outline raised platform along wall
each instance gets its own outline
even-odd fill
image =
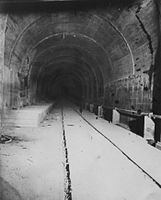
[[[38,127],[41,121],[42,122],[44,120],[45,116],[49,113],[52,108],[53,104],[49,104],[45,105],[36,105],[25,107],[19,110],[9,110],[5,118],[4,123],[6,126],[10,126],[27,127]]]

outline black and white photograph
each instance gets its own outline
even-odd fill
[[[0,200],[161,200],[161,0],[0,0]]]

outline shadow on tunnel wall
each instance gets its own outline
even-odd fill
[[[158,35],[160,35],[158,45],[158,47],[155,59],[154,72],[153,95],[153,113],[157,115],[161,115],[161,66],[160,68],[161,60],[161,44],[160,37],[161,39],[161,34]],[[155,123],[155,132],[154,137],[155,135],[155,141],[160,141],[161,137],[161,119],[156,118],[154,119]]]
[[[0,3],[0,12],[2,13],[6,13],[10,12],[19,13],[37,12],[42,12],[46,11],[49,12],[67,10],[69,11],[71,8],[71,10],[75,9],[84,10],[94,9],[103,8],[106,6],[117,7],[121,8],[120,7],[124,8],[126,7],[130,7],[138,3],[138,0],[91,0],[66,0],[62,1],[62,0],[57,1],[53,0],[48,1],[40,0],[1,0]]]
[[[144,136],[144,118],[145,117],[141,116],[137,118],[129,121],[128,126],[129,124],[130,131],[131,131],[138,135],[142,137]]]

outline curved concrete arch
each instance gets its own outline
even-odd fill
[[[64,73],[56,77],[54,78],[56,79],[53,79],[51,78],[50,84],[54,86],[55,85],[59,84],[61,81],[61,83],[67,82],[67,83],[65,83],[65,87],[66,85],[68,89],[68,82],[70,79],[70,81],[74,82],[75,86],[76,84],[77,90],[77,91],[80,95],[80,97],[84,96],[85,95],[86,97],[85,89],[84,85],[85,86],[83,79],[84,79],[84,78],[78,74],[76,73],[68,74],[64,74]],[[87,87],[87,82],[86,85]],[[47,88],[49,88],[48,86]],[[71,92],[72,94],[72,91]]]
[[[81,86],[83,86],[85,82],[86,88],[86,94],[83,90],[81,94],[83,95],[80,97],[83,97],[87,99],[90,99],[88,98],[92,99],[93,97],[93,89],[92,84],[88,79],[88,81],[82,76],[79,75],[81,74],[74,72],[72,73],[64,74],[66,73],[64,73],[57,77],[53,81],[56,83],[60,81],[64,81],[67,79],[65,78],[70,78],[74,80],[76,83],[78,79],[79,81]]]
[[[63,65],[67,65],[68,64],[73,66],[75,66],[71,68],[76,71],[77,70],[79,70],[79,73],[82,73],[82,69],[85,70],[85,71],[86,72],[82,74],[83,76],[85,75],[83,74],[88,73],[88,76],[86,77],[90,77],[90,79],[93,84],[93,88],[92,90],[96,91],[94,92],[96,95],[97,97],[98,91],[98,87],[99,85],[97,77],[93,71],[92,74],[90,69],[90,71],[86,71],[88,69],[86,67],[82,68],[83,65],[77,63],[76,65],[74,62],[66,61],[61,63],[65,64]],[[60,65],[59,61],[58,63],[53,62],[55,63],[52,63],[47,71],[50,72],[49,69],[54,70],[52,69],[56,70],[54,69],[60,69],[59,65]],[[44,73],[42,71],[41,74],[42,74],[46,73],[45,72],[45,68],[41,68],[44,69]],[[74,67],[77,66],[79,67]],[[103,88],[103,85],[102,86]]]
[[[156,20],[157,15],[155,6],[152,0],[144,8],[142,5],[143,1],[141,0],[140,4],[132,5],[132,7],[119,7],[108,6],[100,9],[96,8],[82,11],[79,9],[72,12],[70,10],[54,12],[53,10],[49,13],[21,13],[21,16],[17,13],[9,13],[5,34],[4,60],[6,60],[4,68],[5,70],[5,81],[11,80],[5,87],[5,91],[4,95],[7,102],[11,102],[8,107],[17,106],[18,99],[18,95],[22,96],[27,94],[28,88],[27,81],[29,69],[33,77],[37,79],[36,75],[40,66],[45,68],[45,65],[49,65],[46,71],[42,68],[41,80],[46,80],[42,78],[47,75],[46,82],[49,77],[49,73],[47,74],[48,69],[51,73],[52,62],[55,59],[57,65],[61,66],[60,59],[64,62],[71,61],[74,63],[81,62],[87,63],[80,69],[82,72],[82,77],[87,71],[88,81],[91,81],[90,86],[92,90],[97,92],[98,100],[103,100],[105,106],[111,105],[112,99],[117,98],[120,103],[120,108],[129,108],[134,104],[132,99],[136,99],[136,110],[141,104],[145,112],[150,110],[152,99],[152,93],[155,85],[152,80],[152,76],[155,71],[153,64],[155,63],[154,58],[157,57],[158,39],[158,24]],[[67,45],[74,50],[67,54],[63,49]],[[72,53],[77,48],[76,56],[77,60],[74,62],[74,57]],[[128,89],[129,99],[124,98],[126,95],[124,88]],[[118,88],[121,88],[122,94],[118,94]],[[19,89],[21,82],[24,87]],[[70,58],[64,58],[68,55],[71,56]],[[10,67],[7,59],[10,59]],[[63,57],[59,55],[62,51]],[[78,47],[74,49],[74,45]],[[79,73],[78,69],[75,73]],[[95,83],[97,87],[95,91]],[[125,104],[121,103],[125,100]],[[140,95],[138,100],[138,93]]]
[[[81,40],[83,39],[90,42],[91,43],[95,44],[95,46],[101,49],[105,54],[104,56],[109,60],[111,58],[109,58],[107,50],[100,44],[94,39],[84,34],[76,32],[62,32],[58,33],[52,34],[40,41],[27,52],[27,56],[28,55],[32,54],[32,50],[33,51],[41,45],[43,44],[41,43],[46,43],[47,41],[48,40],[53,39],[55,37],[61,37],[63,39],[66,37],[72,36],[73,38],[77,38]]]
[[[79,69],[80,68],[88,71],[90,75],[92,73],[95,78],[95,79],[97,83],[97,89],[98,91],[98,87],[101,85],[103,88],[103,78],[100,76],[99,76],[98,72],[96,75],[96,73],[93,69],[88,66],[88,64],[83,62],[79,62]],[[50,68],[51,65],[53,69],[54,66],[57,67],[63,62],[64,63],[69,63],[67,64],[71,63],[73,65],[78,65],[78,63],[76,63],[72,61],[67,59],[68,60],[60,59],[60,61],[54,60],[53,62],[46,64],[48,65],[42,66],[40,67],[38,73],[37,71],[37,75],[38,77],[41,72],[42,74],[42,70],[47,70],[45,69]]]
[[[100,45],[101,48],[103,48],[106,53],[106,57],[108,56],[108,54],[102,46],[101,44],[98,44],[98,42],[94,38],[92,38],[86,34],[82,34],[82,37],[83,37],[83,35],[84,35],[84,38],[85,38],[89,40],[89,39],[92,40],[92,42],[96,43],[97,45]],[[89,19],[94,16],[92,13],[88,14],[88,19]],[[50,23],[53,23],[52,21],[49,20]],[[101,20],[105,20],[102,17]],[[71,34],[75,35],[75,33],[71,33]],[[29,26],[30,27],[35,24],[34,23],[31,26]],[[81,35],[81,33],[76,33]],[[47,36],[47,37],[50,37],[50,36]],[[85,17],[87,17],[87,15]],[[69,31],[70,33],[71,31]],[[64,33],[65,35],[66,33]],[[69,33],[67,33],[68,35]],[[50,16],[50,15],[47,15]],[[50,19],[50,17],[49,18]],[[36,23],[36,22],[35,22]],[[55,22],[54,22],[55,23]],[[60,22],[59,22],[60,23]],[[59,34],[59,33],[58,33]],[[22,34],[23,35],[23,34]]]
[[[92,87],[91,84],[92,84],[90,80],[89,79],[88,83],[84,76],[77,72],[71,72],[71,73],[67,75],[68,74],[64,74],[63,77],[61,73],[61,75],[57,75],[56,79],[58,78],[62,80],[63,80],[64,76],[68,76],[71,75],[69,76],[76,79],[77,81],[78,79],[81,84],[82,86],[82,83],[84,87],[85,85],[85,90],[84,94],[86,92],[85,96],[88,97],[89,93],[89,91],[90,91]],[[48,81],[47,85],[51,84],[51,83],[54,79],[54,78],[50,72],[50,77],[48,77]],[[45,79],[45,77],[42,78]],[[46,80],[42,81],[45,82],[45,81]],[[41,87],[40,84],[39,87]],[[47,87],[49,86],[45,86]]]
[[[93,67],[97,66],[102,74],[102,75],[106,75],[107,78],[106,79],[109,77],[107,75],[110,73],[108,72],[109,73],[105,72],[108,70],[106,69],[109,64],[110,63],[103,64],[105,65],[103,70],[103,68],[102,64],[101,66],[99,66],[99,62],[102,62],[102,59],[101,61],[97,60],[97,57],[92,57],[91,51],[90,53],[88,50],[89,49],[85,49],[81,46],[79,46],[74,44],[70,45],[72,44],[68,45],[70,44],[66,45],[58,46],[53,46],[50,48],[43,50],[44,53],[46,53],[46,51],[50,51],[51,49],[55,50],[55,53],[57,49],[62,47],[70,49],[74,49],[76,52],[81,53],[85,60],[87,55],[89,58],[90,56],[90,61],[93,62]],[[31,62],[30,64],[31,66],[33,61],[34,62],[38,56],[43,57],[43,53],[42,55],[40,51],[40,54],[39,54],[35,57],[34,58]],[[104,76],[104,80],[105,82],[105,78]]]
[[[76,57],[72,55],[73,56],[69,55],[63,55],[63,52],[62,54],[57,56],[58,55],[54,56],[53,54],[53,59],[52,57],[49,61],[45,61],[47,62],[42,64],[44,65],[40,65],[39,68],[42,68],[48,66],[51,62],[51,64],[60,59],[63,59],[64,61],[64,58],[68,60],[70,60],[71,57],[72,62],[75,58],[76,61],[80,61],[79,62],[84,64],[88,67],[93,71],[96,71],[97,73],[97,75],[102,76],[103,79],[102,73],[98,70],[97,69],[96,65],[97,66],[96,64],[95,66],[95,62],[88,63],[84,58],[84,56],[82,56]],[[30,69],[30,73],[32,69],[33,67],[33,65]],[[32,74],[31,72],[30,74]]]
[[[56,57],[53,56],[52,60],[51,58],[51,63],[52,65],[55,61],[56,62],[56,60],[62,58],[63,60],[63,57],[68,58],[75,58],[78,62],[82,63],[82,61],[84,66],[84,64],[88,67],[96,74],[98,74],[94,76],[97,77],[98,77],[101,86],[103,83],[104,85],[103,74],[98,68],[96,65],[96,63],[94,61],[92,62],[92,59],[90,60],[92,63],[89,64],[84,61],[85,60],[85,56],[83,55],[80,56],[79,53],[79,51],[77,52],[77,49],[74,49],[75,53],[76,51],[77,53],[79,57],[78,59],[76,56],[76,58],[72,56],[69,56],[63,55],[63,53],[60,55],[58,57],[56,53]],[[42,66],[39,66],[39,68],[45,67],[49,65],[50,63],[49,64],[47,63]],[[30,68],[30,74],[32,69],[33,68]],[[42,54],[41,57],[43,57]],[[53,59],[54,61],[52,61]],[[68,49],[67,50],[68,52]],[[59,55],[59,52],[58,53]],[[90,66],[91,65],[93,66]]]
[[[54,37],[52,36],[55,35],[55,36],[60,34],[61,33],[55,33],[53,34],[52,34],[49,36],[45,37],[39,42],[38,43],[38,44],[42,42],[43,41],[44,41],[50,37]],[[15,48],[16,50],[16,46],[15,45],[13,51],[12,49],[11,57],[9,62],[9,66],[11,64],[11,60],[14,50]],[[22,37],[25,32],[24,30],[22,34],[21,33],[19,39],[17,40],[20,40],[22,44]],[[24,39],[26,37],[24,34]],[[24,29],[27,30],[28,30],[28,28]],[[73,34],[76,35],[76,34],[77,33]],[[16,45],[18,43],[17,41]],[[32,26],[27,26],[30,27]],[[79,34],[78,32],[77,34]],[[34,23],[33,22],[33,24],[34,24]],[[53,24],[52,23],[52,25],[53,25]],[[43,26],[43,28],[44,28],[44,27]],[[62,35],[63,34],[61,34],[61,35]],[[34,44],[34,46],[35,46],[35,45]]]
[[[55,93],[51,92],[53,91],[53,87],[55,89],[60,87],[62,84],[61,85],[59,84],[67,80],[65,78],[63,75],[63,80],[61,79],[57,79],[55,83],[54,83],[52,78],[49,79],[51,80],[49,80],[47,85],[43,85],[41,88],[40,85],[38,89],[37,87],[37,96],[38,98],[45,97],[45,98],[47,97],[52,98],[50,97],[55,96]],[[80,77],[72,77],[72,82],[74,82],[77,86],[75,87],[79,88],[77,90],[80,95],[78,96],[82,96],[82,94],[86,96],[86,87],[85,89],[84,85],[80,84],[82,83],[82,81]],[[38,91],[39,89],[39,93],[38,95]]]
[[[28,30],[28,28],[34,24],[36,24],[34,23],[42,18],[42,16],[39,16],[38,19],[34,20],[32,23],[28,24],[29,25],[25,27],[20,33],[16,39],[13,46],[10,51],[9,62],[9,66],[12,58],[12,56],[13,52],[18,42],[26,31]],[[8,16],[9,18],[9,15]]]
[[[107,18],[105,18],[103,17],[104,20],[108,21],[108,22],[114,29],[115,30],[116,30],[125,42],[129,50],[131,56],[132,66],[132,73],[134,76],[135,72],[135,65],[134,56],[131,48],[129,43],[124,35],[119,29],[112,21]]]
[[[9,63],[10,63],[12,55],[13,52],[17,45],[19,40],[22,40],[22,36],[33,26],[37,23],[43,21],[41,20],[45,17],[43,16],[40,17],[32,22],[33,23],[28,24],[20,33],[16,39],[14,43],[13,48],[11,50],[10,57],[9,61],[10,59]],[[48,19],[51,19],[51,15],[47,14],[45,16],[46,19],[48,15],[49,16]],[[90,16],[88,14],[89,19],[92,15]],[[51,20],[51,22],[53,26],[53,22]],[[59,23],[61,22],[56,22]]]
[[[80,41],[85,40],[85,41],[89,41],[96,46],[98,46],[98,48],[102,49],[102,52],[104,52],[106,58],[104,59],[108,60],[108,64],[104,63],[105,64],[98,64],[99,71],[101,71],[101,74],[103,74],[99,77],[103,76],[103,81],[102,81],[105,87],[105,82],[107,82],[108,81],[104,79],[110,77],[112,77],[111,76],[108,69],[111,67],[112,63],[110,60],[110,56],[109,54],[104,47],[98,40],[97,42],[97,38],[93,37],[84,30],[82,30],[86,32],[74,32],[70,30],[68,31],[70,32],[58,32],[53,34],[49,33],[47,34],[49,35],[39,40],[40,41],[36,40],[36,42],[28,47],[27,46],[24,48],[28,48],[26,50],[26,54],[27,56],[29,52],[33,52],[36,48],[36,52],[39,45],[40,46],[43,44],[41,43],[46,43],[46,41],[54,37],[54,36],[59,37],[71,37],[80,39]],[[95,16],[105,21],[106,20],[110,27],[111,26],[120,36],[121,38],[121,33],[119,33],[116,26],[115,29],[113,24],[110,19],[105,19],[99,16],[100,15],[89,14],[88,19],[91,17]],[[104,92],[104,87],[100,87],[99,89],[99,83],[98,85],[99,95],[102,95]],[[24,38],[27,33],[28,30],[26,28],[20,38]],[[34,22],[30,25],[32,26],[28,26],[29,31],[31,30],[32,32],[32,28],[30,30],[30,27],[34,27],[35,25],[35,28],[37,23],[35,20],[35,24],[34,26]],[[48,22],[53,24],[57,23],[56,21],[52,22],[51,18],[50,20],[50,15],[48,15],[47,18],[49,17],[50,22]],[[105,73],[106,69],[109,72]],[[82,24],[82,26],[87,26],[83,24]],[[42,23],[38,20],[40,24]],[[95,64],[92,66],[95,67]],[[96,75],[98,76],[99,73]],[[48,19],[44,19],[47,20],[49,20]],[[22,56],[25,57],[25,55]],[[96,60],[98,59],[96,58],[95,58]],[[92,53],[91,54],[93,57]],[[101,80],[100,77],[99,79]],[[103,34],[105,34],[104,32]],[[106,34],[108,34],[107,32]],[[71,19],[72,21],[72,18]],[[16,46],[15,47],[16,49]],[[101,54],[102,56],[102,53]],[[34,56],[33,57],[34,59]]]
[[[91,93],[93,93],[93,88],[94,90],[93,84],[95,84],[95,82],[93,80],[93,76],[91,76],[91,73],[87,71],[88,75],[87,78],[89,79],[88,83]],[[78,71],[78,74],[82,76],[80,77],[83,77],[85,81],[86,80],[84,74],[80,68],[78,66],[77,70],[75,70],[69,73],[73,73]],[[53,73],[54,72],[50,72],[48,69],[48,73],[50,74],[51,77]],[[55,73],[55,76],[58,75],[56,71]],[[56,68],[59,69],[59,67]],[[43,75],[42,78],[44,77]],[[71,62],[70,64],[72,64]],[[38,78],[37,80],[39,80]],[[54,70],[55,72],[55,69]]]

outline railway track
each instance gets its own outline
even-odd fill
[[[152,180],[159,188],[161,188],[161,184],[156,180],[145,170],[140,166],[131,158],[120,148],[109,138],[106,136],[100,131],[92,124],[84,117],[83,116],[81,113],[74,108],[73,109],[86,123],[99,134],[103,137],[113,146],[120,152],[132,163],[137,167]]]
[[[103,120],[96,119],[93,114],[83,111],[83,116],[77,111],[77,107],[67,106],[62,107],[59,105],[49,114],[46,120],[41,125],[41,127],[34,129],[17,129],[16,136],[27,138],[29,140],[10,143],[6,145],[1,144],[1,157],[3,158],[2,167],[2,178],[8,182],[20,195],[24,199],[45,199],[50,200],[54,199],[65,200],[93,200],[116,199],[145,200],[149,199],[156,200],[161,200],[160,173],[160,152],[152,148],[133,135],[126,132],[122,129],[111,125]],[[11,199],[15,200],[12,194],[10,190]],[[137,155],[142,150],[143,154]],[[7,186],[3,186],[4,191]],[[149,154],[149,158],[145,157]],[[152,165],[150,162],[153,159]]]
[[[63,106],[61,108],[61,117],[62,125],[63,141],[63,150],[65,159],[64,164],[64,170],[65,174],[64,181],[64,194],[65,192],[64,200],[72,200],[72,193],[71,184],[70,169],[69,162],[68,153],[67,144],[65,132],[64,121],[64,119]]]

